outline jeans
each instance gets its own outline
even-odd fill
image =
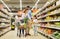
[[[24,29],[20,29],[20,36],[22,31],[23,36],[24,34]]]
[[[37,35],[37,27],[38,26],[34,25],[34,35]]]

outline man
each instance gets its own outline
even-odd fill
[[[32,16],[32,12],[30,6],[27,6],[27,8],[28,12],[27,12],[29,20],[31,20]]]
[[[29,26],[29,21],[31,21],[32,16],[32,12],[30,8],[30,6],[28,6],[26,7],[27,11],[27,16],[28,20],[27,24],[28,24],[26,29],[26,33],[25,36],[30,35],[29,32],[30,29],[29,28],[30,24]]]

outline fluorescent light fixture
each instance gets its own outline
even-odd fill
[[[22,0],[20,0],[20,10],[22,10]]]
[[[44,6],[41,8],[40,7],[36,13],[39,13],[37,12],[41,11],[41,9],[42,9],[48,5],[49,3],[50,2],[46,2]]]
[[[10,11],[11,11],[7,5],[5,4],[3,0],[0,0],[6,8]]]
[[[31,10],[33,10],[33,8],[37,7],[38,2],[40,1],[38,0],[35,4]]]
[[[36,13],[38,13],[41,9],[40,7]]]

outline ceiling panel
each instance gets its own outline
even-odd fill
[[[8,7],[12,8],[16,7],[14,8],[19,8],[20,6],[20,2],[19,1],[21,0],[3,0],[7,5]],[[34,6],[34,4],[38,1],[36,0],[22,0],[23,6],[23,8],[27,6],[28,5],[32,7]],[[48,1],[46,0],[40,0],[38,4],[38,8],[40,8]],[[0,3],[1,3],[1,2],[0,1]]]
[[[12,3],[16,2],[14,3],[21,1],[19,0],[2,0],[5,2],[14,2]],[[22,0],[22,2],[27,2],[25,3],[30,2],[35,3],[37,0]],[[42,3],[48,1],[46,0],[39,0],[41,1],[38,1]]]
[[[22,2],[36,2],[38,0],[22,0]],[[2,0],[4,1],[8,1],[15,2],[19,2],[21,0]],[[39,0],[39,2],[45,2],[49,0],[47,0]]]

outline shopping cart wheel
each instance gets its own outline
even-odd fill
[[[21,35],[18,36],[21,37]]]
[[[17,35],[18,37],[18,32]]]

